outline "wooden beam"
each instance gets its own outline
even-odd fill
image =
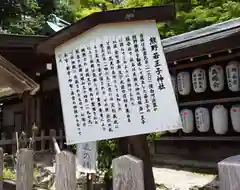
[[[0,34],[0,47],[9,48],[22,48],[20,49],[28,48],[32,48],[38,43],[44,40],[45,39],[47,39],[47,36],[33,35],[35,36],[20,35],[4,34]]]
[[[173,66],[171,67],[175,69],[176,70],[181,70],[181,69],[197,67],[201,66],[215,63],[221,61],[226,61],[240,56],[240,52],[236,52],[236,53],[229,54],[211,58],[209,59],[196,62],[189,63],[176,65],[177,66]]]
[[[174,63],[172,62],[177,61],[186,60],[192,58],[210,54],[215,52],[219,52],[228,50],[229,48],[232,49],[239,48],[239,41],[240,35],[239,33],[222,39],[218,39],[214,41],[212,41],[205,43],[197,45],[192,46],[190,45],[187,47],[174,51],[166,53],[166,58],[169,63]]]
[[[217,99],[203,100],[197,101],[185,102],[179,103],[180,108],[182,106],[194,106],[198,105],[211,104],[216,104],[216,103],[218,104],[223,103],[238,102],[240,101],[240,97],[234,97],[230,98],[225,98]]]
[[[158,140],[156,141],[210,141],[208,142],[213,141],[240,141],[240,136],[201,136],[203,137],[197,136],[185,136],[179,137],[175,136],[177,137],[170,136],[172,137],[168,136],[163,136]]]

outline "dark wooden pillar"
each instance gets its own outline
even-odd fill
[[[129,142],[127,137],[123,137],[118,139],[118,144],[117,149],[118,147],[117,152],[118,150],[118,156],[129,154],[130,154],[129,149]]]
[[[23,116],[24,114],[23,121],[23,126],[24,132],[26,132],[28,136],[32,136],[32,128],[34,124],[36,121],[36,112],[35,108],[36,106],[35,101],[35,97],[29,94],[29,92],[24,92],[23,97],[23,101],[24,111]]]
[[[35,97],[35,123],[39,130],[41,129],[41,97],[42,96],[38,95],[36,96]]]

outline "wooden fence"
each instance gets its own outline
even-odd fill
[[[42,130],[38,133],[33,133],[32,137],[28,138],[28,136],[27,138],[23,132],[22,136],[21,134],[16,135],[16,132],[13,133],[11,139],[7,139],[5,133],[1,133],[0,148],[1,146],[4,150],[8,149],[8,151],[10,146],[11,147],[11,151],[10,151],[12,154],[16,153],[16,151],[18,147],[16,146],[21,146],[18,148],[22,148],[22,144],[26,144],[25,145],[30,143],[32,147],[31,148],[35,151],[40,152],[47,151],[53,149],[52,138],[52,137],[56,137],[55,138],[58,142],[60,149],[62,149],[64,148],[64,144],[65,138],[63,130],[59,130],[58,133],[56,130],[52,129],[50,130],[49,131],[49,135],[44,135],[46,134],[44,130]],[[21,136],[21,138],[18,137]],[[19,143],[16,142],[18,141]]]
[[[130,155],[126,155],[117,158],[113,160],[113,190],[144,190],[143,169],[143,162],[140,160]],[[55,181],[55,190],[76,190],[77,185],[76,172],[76,159],[74,154],[70,152],[66,151],[60,151],[59,148],[55,147],[54,148],[57,153],[56,156]],[[34,182],[34,164],[33,157],[34,151],[31,149],[20,149],[17,154],[16,173],[16,190],[32,190]],[[0,148],[0,190],[3,190],[3,158],[4,152],[2,148]],[[56,142],[54,146],[58,145]]]

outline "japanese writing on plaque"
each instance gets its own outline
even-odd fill
[[[164,79],[162,75],[161,65],[159,57],[160,57],[159,50],[157,43],[156,37],[151,37],[150,40],[151,50],[153,54],[154,62],[155,65],[153,66],[155,67],[157,76],[158,88],[161,90],[165,89],[164,83]]]
[[[91,142],[85,143],[77,144],[76,148],[77,150],[77,162],[78,170],[82,172],[91,173],[95,173],[96,171],[96,160],[97,156],[96,141],[95,142]]]
[[[67,140],[70,133],[76,140],[67,141],[67,143],[78,143],[103,139],[120,136],[125,133],[137,134],[151,132],[149,125],[155,125],[153,131],[158,131],[163,129],[163,125],[171,129],[172,123],[176,124],[176,120],[180,118],[174,93],[172,90],[170,76],[159,37],[155,30],[151,33],[145,33],[141,31],[135,32],[130,32],[123,35],[121,34],[101,36],[87,40],[82,43],[79,41],[71,41],[72,45],[61,48],[56,51],[56,57],[63,110],[65,127],[70,130],[66,130]],[[168,105],[174,109],[174,114],[169,115],[173,120],[165,120],[163,106],[166,101],[172,102]],[[136,132],[135,128],[141,129],[142,132]],[[96,137],[102,134],[102,137]],[[77,133],[72,133],[77,130]],[[128,129],[122,129],[128,127]]]
[[[148,55],[145,46],[150,44],[158,85],[158,90],[165,90],[164,79],[162,75],[161,64],[159,59],[160,55],[156,39],[156,37],[150,37],[148,41],[141,32],[139,35],[125,36],[114,38],[109,38],[102,41],[97,41],[86,46],[64,54],[65,59],[61,60],[61,64],[64,64],[69,78],[69,86],[71,93],[72,104],[75,116],[76,125],[81,136],[81,127],[90,126],[94,124],[99,124],[105,132],[106,129],[110,132],[119,127],[118,122],[118,111],[124,112],[127,121],[131,123],[131,106],[137,105],[140,116],[141,123],[144,124],[147,119],[144,113],[157,111],[157,106],[154,87],[151,74]]]

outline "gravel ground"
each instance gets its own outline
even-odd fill
[[[176,170],[164,168],[158,168],[154,167],[153,170],[155,179],[155,183],[157,184],[159,190],[196,190],[200,189],[213,190],[218,189],[214,186],[216,186],[218,182],[215,180],[216,176],[216,175],[203,174],[188,172],[189,171]],[[201,188],[204,187],[206,188]]]

